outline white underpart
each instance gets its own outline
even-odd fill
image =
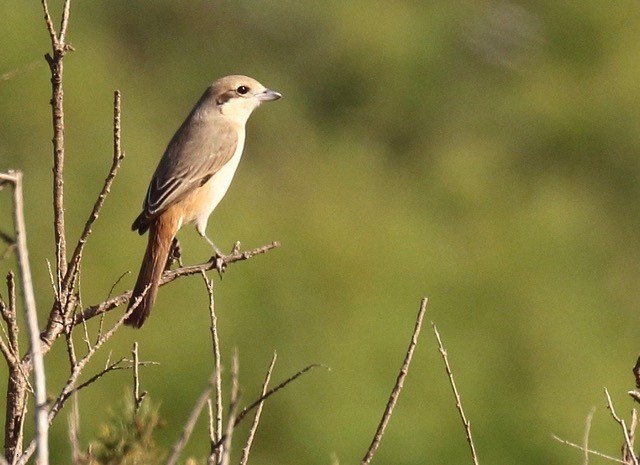
[[[217,206],[225,195],[232,181],[240,161],[243,150],[245,138],[245,130],[243,126],[238,132],[238,141],[236,149],[231,159],[203,185],[200,189],[205,190],[208,199],[206,203],[208,207],[200,211],[200,213],[194,220],[197,231],[203,236],[205,236],[208,218],[213,211]]]

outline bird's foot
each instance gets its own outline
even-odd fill
[[[183,266],[181,258],[182,257],[182,253],[180,244],[177,238],[174,237],[172,242],[167,260],[165,267],[165,271],[170,269],[174,262],[177,262],[180,267]]]
[[[215,268],[221,279],[222,275],[226,269],[227,264],[226,264],[224,255],[218,251],[216,251],[216,253],[211,259],[214,263]]]

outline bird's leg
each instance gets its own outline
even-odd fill
[[[224,255],[220,250],[205,234],[204,230],[197,228],[197,232],[201,235],[213,249],[215,253],[214,257],[211,258],[215,260],[215,267],[221,278],[226,266],[224,259]]]
[[[180,244],[178,239],[175,236],[172,242],[167,260],[164,272],[170,269],[174,262],[177,262],[180,267],[184,266],[183,265],[181,259],[182,253]]]

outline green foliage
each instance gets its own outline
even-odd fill
[[[87,454],[78,460],[77,465],[113,465],[160,464],[167,453],[155,443],[153,434],[164,425],[164,421],[160,418],[159,407],[153,404],[150,398],[146,397],[136,412],[130,393],[126,393],[120,411],[115,412],[111,410],[108,413],[108,421],[101,425],[96,440],[92,442]]]

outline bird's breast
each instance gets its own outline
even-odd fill
[[[182,223],[205,223],[212,212],[217,206],[225,195],[233,179],[242,155],[244,144],[244,131],[240,131],[238,135],[238,142],[234,153],[227,163],[223,166],[203,185],[195,190],[192,195],[185,199],[183,205],[185,214]]]

